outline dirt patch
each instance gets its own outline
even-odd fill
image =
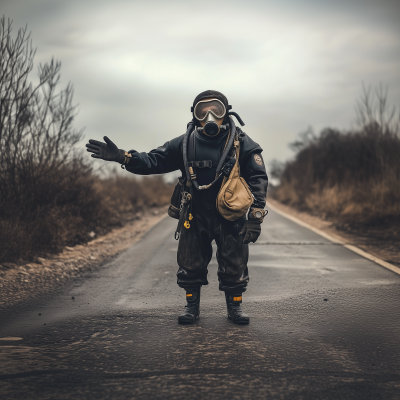
[[[103,236],[96,237],[86,244],[72,247],[65,247],[62,253],[46,258],[38,258],[36,263],[30,263],[22,265],[7,263],[0,264],[0,310],[42,295],[52,290],[59,285],[72,278],[80,277],[84,273],[90,271],[108,259],[116,255],[140,239],[149,229],[166,216],[167,207],[163,206],[152,209],[144,213],[137,213],[134,219],[121,228],[115,229]]]
[[[368,227],[367,229],[333,222],[297,210],[270,198],[268,201],[272,206],[320,230],[349,244],[356,246],[365,251],[379,258],[396,266],[400,267],[400,226],[396,232],[388,230],[383,226]]]

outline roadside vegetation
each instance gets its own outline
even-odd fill
[[[48,253],[61,251],[64,246],[85,242],[92,238],[88,233],[102,234],[132,218],[138,211],[168,203],[173,188],[160,177],[139,179],[116,176],[101,180],[91,169],[92,160],[77,149],[77,144],[83,137],[83,132],[75,129],[73,125],[77,110],[73,102],[73,86],[69,83],[65,89],[59,89],[61,63],[53,60],[38,67],[37,83],[30,81],[30,74],[33,69],[35,53],[26,27],[13,35],[11,22],[4,17],[0,19],[0,235],[0,263],[30,260]]]
[[[357,118],[356,128],[346,131],[329,128],[324,129],[318,136],[310,129],[299,135],[299,139],[290,145],[295,152],[295,158],[285,163],[273,162],[272,175],[281,182],[272,190],[272,197],[285,204],[335,222],[338,227],[349,229],[381,228],[394,237],[400,237],[400,137],[399,114],[395,107],[390,108],[387,103],[387,92],[381,89],[374,91],[364,88],[363,93],[356,106]]]

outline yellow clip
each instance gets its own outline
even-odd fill
[[[189,220],[190,222],[193,218],[193,216],[190,212],[189,216]]]
[[[190,228],[190,224],[189,221],[185,221],[184,226],[187,230],[188,229]]]

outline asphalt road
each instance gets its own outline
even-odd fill
[[[0,340],[0,399],[99,399],[169,399],[400,399],[400,276],[361,257],[270,211],[263,225],[263,232],[257,244],[251,246],[249,287],[243,298],[243,307],[251,318],[249,326],[237,326],[227,319],[223,293],[218,292],[215,257],[209,267],[210,285],[202,290],[200,319],[192,326],[179,326],[176,320],[184,305],[184,291],[175,284],[177,242],[172,238],[176,222],[168,217],[154,227],[137,243],[108,264],[62,288],[53,297],[0,314],[0,338],[13,337],[21,340]]]

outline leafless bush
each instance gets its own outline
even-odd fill
[[[11,38],[12,24],[3,17],[0,21],[0,118],[0,129],[1,175],[8,177],[0,182],[8,186],[1,188],[3,192],[8,192],[10,196],[20,195],[20,171],[30,174],[34,164],[36,176],[50,169],[57,169],[71,161],[70,156],[74,145],[82,138],[82,132],[75,131],[72,124],[76,113],[76,108],[72,105],[73,89],[71,83],[63,90],[57,92],[57,86],[59,82],[61,63],[53,60],[48,64],[39,65],[38,72],[39,83],[35,86],[29,82],[28,77],[33,68],[33,60],[35,52],[32,48],[30,37],[26,32],[26,28],[18,30],[16,40]]]
[[[91,230],[101,233],[113,226],[122,224],[121,214],[124,210],[166,203],[166,197],[163,188],[168,192],[170,186],[159,180],[142,181],[115,179],[106,183],[92,175],[91,169],[74,147],[82,137],[82,131],[77,131],[73,126],[76,108],[73,104],[73,88],[70,83],[63,90],[58,90],[61,64],[54,60],[38,67],[38,82],[35,86],[28,78],[32,70],[35,53],[26,28],[18,30],[16,37],[12,39],[12,23],[4,17],[0,19],[0,226],[0,261],[16,261],[60,250],[64,246],[86,241]],[[149,191],[157,189],[161,192],[152,196]]]
[[[26,27],[18,30],[14,39],[12,35],[12,22],[2,17],[0,21],[0,212],[0,259],[13,259],[27,257],[34,248],[39,252],[47,250],[56,250],[77,225],[77,221],[82,219],[82,210],[76,214],[76,209],[82,206],[80,199],[87,195],[86,202],[91,202],[90,187],[91,172],[73,147],[82,138],[82,131],[76,131],[73,127],[73,121],[76,114],[76,107],[72,104],[73,88],[70,83],[64,90],[58,90],[61,64],[53,60],[38,67],[38,83],[34,86],[28,78],[32,70],[35,53]]]
[[[375,133],[394,135],[399,135],[400,131],[400,111],[393,105],[390,109],[387,103],[388,89],[383,89],[382,85],[374,91],[375,97],[373,94],[371,88],[366,88],[363,84],[363,92],[362,94],[356,103],[356,121],[360,130],[366,133],[371,130]]]
[[[303,134],[292,146],[297,152],[294,160],[288,162],[279,171],[280,184],[273,194],[278,200],[305,210],[334,219],[361,224],[373,224],[400,221],[400,139],[395,107],[389,110],[387,103],[387,92],[379,91],[375,92],[375,98],[371,97],[370,91],[365,90],[357,105],[357,114],[358,128],[348,132],[327,128],[318,137],[309,133]]]

